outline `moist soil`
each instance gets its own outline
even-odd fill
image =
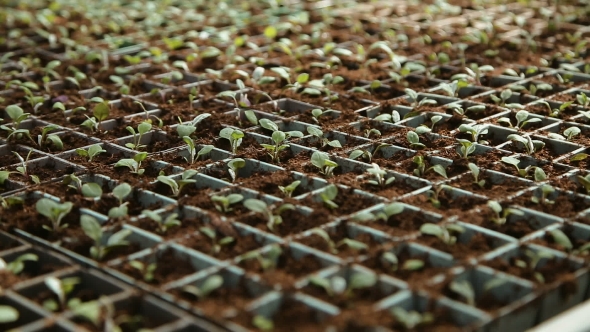
[[[138,280],[154,285],[161,286],[168,283],[182,278],[197,271],[188,259],[178,257],[174,250],[168,249],[162,252],[155,251],[140,261],[146,265],[152,262],[145,260],[155,257],[156,261],[156,268],[153,273],[153,280],[145,280],[143,273],[133,267],[127,262],[124,263],[116,268],[122,272]]]

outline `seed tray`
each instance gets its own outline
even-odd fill
[[[303,330],[413,329],[406,320],[408,309],[421,313],[419,329],[492,331],[528,329],[589,298],[587,257],[589,197],[584,184],[588,154],[586,112],[590,66],[582,43],[588,41],[587,15],[582,4],[515,3],[419,4],[412,1],[366,3],[289,1],[279,4],[233,1],[214,6],[185,3],[130,5],[128,12],[105,0],[91,11],[80,15],[100,22],[89,29],[66,13],[77,7],[64,3],[59,9],[44,3],[28,9],[10,1],[5,7],[7,39],[0,43],[1,116],[0,154],[6,161],[0,165],[0,258],[9,262],[28,252],[41,259],[26,263],[24,277],[7,287],[0,300],[21,314],[15,322],[0,325],[0,329],[76,331],[100,329],[72,310],[53,313],[36,296],[47,292],[47,276],[81,276],[88,291],[101,293],[82,301],[113,307],[115,316],[124,307],[134,308],[142,324],[156,331]],[[36,211],[41,199],[74,204],[62,217],[67,226],[47,231],[51,218]],[[201,113],[209,113],[190,136],[196,151],[214,147],[191,164],[191,145],[177,133]],[[128,245],[115,248],[101,260],[90,253],[93,245],[109,246],[109,239],[123,233]],[[58,126],[48,134],[62,139],[65,149],[39,146],[37,135],[48,125]],[[71,18],[72,30],[63,29],[38,19],[48,13]],[[514,134],[546,144],[536,152],[511,139]],[[149,120],[152,127],[139,137],[128,131]],[[89,217],[102,232],[96,242],[90,236]],[[220,136],[220,130],[234,130],[238,144]],[[131,183],[131,192],[119,198],[118,185]],[[95,130],[84,129],[80,123],[95,118]],[[282,143],[268,124],[288,134]],[[308,127],[322,130],[324,139],[311,136]],[[118,218],[110,214],[112,208],[129,210]],[[465,294],[467,284],[475,294],[473,304]],[[572,137],[563,132],[572,126],[581,130]],[[28,116],[24,119],[13,116],[17,106]],[[154,262],[155,283],[146,273]],[[123,12],[116,22],[109,17],[113,11]],[[89,160],[91,149],[105,149]],[[24,158],[33,151],[23,165],[13,152]],[[529,112],[523,126],[521,108]],[[217,281],[210,293],[199,293]],[[354,282],[369,283],[354,290]],[[114,167],[122,158],[128,166]],[[517,167],[505,162],[516,157]],[[40,175],[40,185],[29,175]],[[283,149],[273,156],[273,146]]]

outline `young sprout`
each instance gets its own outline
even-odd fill
[[[478,185],[481,189],[482,188],[485,186],[486,181],[482,179],[480,180],[479,175],[480,177],[480,170],[478,166],[476,164],[472,163],[468,163],[468,167],[474,179],[474,181],[473,183]]]
[[[25,263],[28,262],[38,261],[38,256],[32,253],[27,253],[19,256],[12,261],[11,262],[7,262],[0,257],[0,272],[8,272],[14,275],[18,275],[23,271],[25,267]]]
[[[279,259],[283,252],[281,248],[278,244],[274,244],[270,246],[269,250],[263,253],[255,250],[238,257],[238,262],[252,259],[256,259],[259,263],[264,272],[269,272],[274,270],[277,266]]]
[[[197,115],[193,120],[187,123],[182,123],[177,126],[177,130],[178,136],[182,138],[186,136],[189,136],[195,132],[199,123],[211,116],[211,114],[209,113],[204,113]]]
[[[334,200],[337,196],[338,192],[338,187],[333,184],[330,184],[324,188],[320,194],[320,197],[326,206],[330,208],[331,209],[337,209],[338,205],[334,202]]]
[[[61,310],[65,310],[67,308],[72,308],[79,304],[79,299],[71,299],[66,304],[67,297],[81,281],[79,277],[72,277],[60,279],[54,276],[50,276],[45,278],[44,282],[47,287],[52,292],[58,297],[58,302],[53,299],[48,299],[43,302],[43,307],[48,310],[53,312]]]
[[[209,277],[202,283],[200,287],[193,285],[187,285],[182,287],[182,291],[186,293],[190,294],[201,300],[205,299],[206,297],[214,291],[222,287],[224,282],[223,278],[219,275],[214,275]]]
[[[519,216],[523,216],[524,212],[520,210],[516,209],[510,208],[503,209],[501,205],[496,201],[491,200],[487,202],[487,206],[491,209],[494,214],[491,220],[498,225],[502,225],[506,223],[509,216],[512,215]]]
[[[193,139],[188,136],[184,136],[182,139],[187,145],[187,149],[189,153],[189,157],[182,157],[190,164],[194,164],[197,160],[198,162],[199,157],[202,156],[206,155],[213,150],[214,146],[212,145],[204,145],[197,153],[196,148],[196,147]]]
[[[471,134],[472,138],[472,142],[477,143],[484,144],[488,144],[487,142],[482,140],[482,141],[479,140],[479,136],[488,134],[488,125],[480,124],[471,125],[469,124],[461,124],[458,129],[462,133],[467,133]]]
[[[245,160],[241,158],[235,158],[227,162],[228,170],[229,173],[232,179],[232,182],[235,182],[236,179],[238,174],[239,169],[244,168],[246,164]]]
[[[507,139],[513,141],[517,142],[524,146],[525,150],[525,152],[529,155],[531,155],[538,151],[540,151],[545,146],[545,142],[538,140],[534,140],[529,136],[524,137],[516,134],[511,134],[507,136]]]
[[[125,146],[133,150],[139,151],[141,149],[145,148],[145,144],[141,144],[141,140],[143,136],[144,135],[152,129],[152,124],[145,121],[141,123],[140,123],[137,128],[137,134],[136,131],[131,126],[127,126],[126,129],[128,131],[133,135],[133,143],[126,143]]]
[[[221,196],[215,195],[211,197],[211,199],[215,206],[217,210],[223,213],[227,213],[233,211],[233,209],[231,205],[241,202],[243,200],[243,196],[240,194],[230,194],[227,196]]]
[[[93,117],[86,116],[88,119],[81,123],[81,126],[90,129],[93,133],[99,130],[101,126],[102,122],[108,118],[110,114],[110,106],[108,101],[103,100],[99,98],[101,100],[93,109]]]
[[[0,324],[7,324],[18,321],[20,315],[18,310],[11,306],[5,305],[0,305]]]
[[[230,236],[226,236],[217,240],[217,232],[213,228],[209,227],[201,227],[199,230],[202,234],[211,239],[212,243],[211,249],[213,254],[218,254],[224,246],[229,245],[235,242],[234,238]]]
[[[401,307],[395,307],[390,310],[392,315],[398,323],[402,325],[406,330],[414,330],[416,327],[421,326],[429,325],[433,323],[435,319],[433,314],[429,312],[422,313],[412,310],[408,311]]]
[[[80,148],[76,149],[76,153],[80,156],[86,158],[88,158],[88,162],[92,162],[93,158],[100,154],[101,153],[108,152],[102,148],[100,144],[95,144],[93,145],[92,145],[86,150]]]
[[[128,202],[122,202],[132,191],[132,187],[127,183],[122,183],[114,187],[111,194],[117,199],[119,203],[119,207],[114,207],[109,210],[108,215],[109,218],[120,218],[128,215]]]
[[[453,292],[459,295],[464,299],[466,303],[472,306],[475,306],[475,292],[469,281],[465,280],[457,281],[455,280],[450,283],[448,287]]]
[[[541,284],[545,283],[545,279],[542,273],[536,270],[539,263],[544,259],[551,259],[555,256],[548,250],[542,250],[534,251],[526,248],[524,255],[528,258],[528,262],[524,259],[515,259],[513,264],[518,267],[524,269],[529,269],[534,271],[533,277]]]
[[[319,151],[315,151],[311,157],[311,163],[321,171],[319,172],[325,176],[323,177],[329,178],[333,176],[334,169],[339,166],[338,164],[330,160],[328,154]]]
[[[580,93],[576,95],[576,99],[577,103],[585,108],[586,108],[590,107],[590,98],[583,92]]]
[[[468,85],[464,82],[461,82],[461,83],[457,80],[455,80],[450,83],[441,83],[439,86],[441,90],[451,97],[457,97],[457,95],[461,87]]]
[[[338,248],[345,246],[352,250],[359,251],[368,249],[367,244],[350,238],[345,238],[336,243],[331,239],[328,233],[324,230],[320,228],[315,228],[309,231],[314,234],[322,238],[327,243],[330,248],[330,251],[334,254],[338,254]]]
[[[468,159],[471,154],[475,152],[477,146],[474,143],[467,140],[461,139],[456,140],[460,143],[459,151],[459,155],[464,159]]]
[[[297,180],[286,186],[278,186],[279,189],[285,196],[286,197],[290,198],[295,190],[300,185],[301,181]]]
[[[503,89],[505,90],[502,90],[499,97],[493,94],[489,95],[490,99],[497,105],[501,107],[514,108],[516,107],[509,107],[507,103],[507,101],[511,98],[513,94],[512,90],[508,89]],[[523,106],[519,104],[511,104],[514,105],[518,105],[520,109]]]
[[[139,271],[139,272],[142,276],[144,281],[148,282],[152,282],[154,279],[154,273],[157,267],[157,263],[145,263],[138,260],[133,260],[129,262],[129,265],[133,268]]]
[[[374,176],[374,180],[368,180],[367,183],[377,186],[386,186],[390,184],[394,181],[395,181],[395,177],[394,176],[390,176],[390,177],[386,179],[387,172],[379,167],[379,165],[375,163],[372,163],[372,167],[367,169],[366,172]]]
[[[34,150],[29,150],[26,159],[23,159],[18,153],[13,151],[13,155],[14,154],[19,158],[20,162],[20,166],[16,166],[16,173],[17,173],[26,178],[29,178],[33,183],[38,184],[40,183],[40,180],[38,176],[31,174],[29,174],[27,164],[33,151]]]
[[[454,245],[457,240],[456,236],[452,234],[460,234],[465,231],[464,227],[456,224],[448,224],[443,226],[430,223],[426,223],[421,226],[420,231],[422,234],[434,236],[440,239],[444,243],[448,245]]]
[[[101,226],[94,217],[87,215],[82,215],[80,218],[80,224],[85,234],[94,241],[94,245],[90,249],[90,255],[94,260],[102,261],[108,253],[117,248],[130,245],[126,238],[133,232],[129,229],[123,229],[107,237],[105,237]]]
[[[569,238],[561,229],[556,229],[549,232],[554,242],[562,247],[566,251],[570,253],[575,255],[588,256],[590,253],[590,241],[582,245],[577,249],[574,249],[574,246],[572,242]]]
[[[307,128],[307,132],[314,137],[316,137],[318,141],[319,141],[322,148],[328,146],[334,147],[336,148],[340,148],[342,147],[341,143],[337,140],[333,140],[331,141],[328,139],[324,137],[324,133],[319,129],[315,127],[309,126]]]
[[[330,109],[325,110],[317,109],[312,109],[311,112],[312,118],[315,123],[320,124],[320,117],[324,116],[327,114],[335,112],[334,110]]]
[[[237,150],[240,145],[241,145],[243,137],[244,137],[244,133],[239,130],[231,128],[225,128],[220,131],[219,136],[226,139],[230,142],[231,150],[232,154],[237,154]]]
[[[508,164],[512,165],[516,168],[518,176],[525,178],[529,177],[530,171],[534,169],[534,173],[533,178],[537,182],[546,180],[546,175],[542,168],[530,165],[523,169],[521,169],[517,166],[520,164],[520,160],[514,157],[501,157],[501,161]]]
[[[379,220],[382,220],[383,222],[387,222],[391,216],[396,215],[402,213],[404,209],[404,205],[398,202],[394,202],[384,206],[382,210],[376,213],[367,212],[363,212],[358,214],[354,217],[354,220],[360,222],[371,222]]]
[[[115,167],[126,167],[130,169],[131,173],[139,175],[142,175],[145,171],[146,170],[141,168],[141,164],[147,157],[147,152],[139,152],[132,158],[134,159],[127,159],[129,158],[119,160],[114,166]]]
[[[42,128],[42,133],[37,137],[38,141],[37,142],[40,148],[48,147],[49,144],[57,150],[63,150],[64,148],[63,143],[61,139],[58,135],[54,134],[47,134],[51,131],[55,130],[59,128],[57,125],[49,125]]]
[[[538,204],[547,205],[551,205],[555,203],[556,202],[548,199],[549,195],[550,195],[555,192],[554,188],[548,184],[544,184],[540,186],[541,192],[541,197],[533,196],[531,198],[531,202]]]
[[[413,162],[416,166],[417,167],[413,170],[413,174],[418,177],[423,177],[426,173],[427,172],[431,170],[447,179],[448,177],[445,169],[443,165],[438,164],[433,166],[429,168],[426,168],[426,164],[423,156],[417,156],[413,157]]]
[[[70,188],[72,188],[82,194],[86,198],[99,199],[102,195],[103,191],[101,186],[95,183],[88,183],[82,184],[82,182],[77,176],[73,174],[69,174],[63,179],[62,183]]]
[[[191,178],[198,173],[196,170],[189,170],[184,171],[181,175],[181,179],[177,180],[174,179],[169,176],[161,175],[157,177],[158,181],[170,187],[173,197],[179,197],[180,193],[185,186],[189,184],[193,184],[197,182],[197,180]]]
[[[418,133],[417,133],[413,131],[408,131],[407,134],[407,139],[410,144],[410,148],[418,149],[422,149],[427,147],[422,143],[420,143],[420,139]]]
[[[290,137],[303,137],[303,133],[299,131],[291,131],[286,133],[278,130],[273,132],[272,137],[274,144],[260,144],[269,151],[268,153],[271,158],[273,162],[280,163],[279,156],[280,152],[289,147],[289,144],[285,144]]]
[[[406,93],[410,100],[412,109],[416,109],[421,107],[425,105],[437,105],[437,101],[429,98],[424,98],[419,101],[418,98],[418,93],[414,90],[405,87],[404,92]]]
[[[590,194],[590,174],[589,174],[584,177],[585,176],[577,175],[576,177],[579,183],[583,186],[586,191],[587,194]]]
[[[15,105],[11,105],[6,107],[5,111],[12,121],[12,126],[0,125],[0,129],[7,131],[9,133],[6,139],[10,139],[13,136],[18,140],[24,136],[31,140],[34,143],[36,143],[32,138],[28,129],[21,129],[19,128],[22,121],[26,120],[30,115],[30,113],[24,113],[21,107]]]
[[[486,106],[484,105],[475,105],[471,106],[464,110],[461,106],[457,105],[450,105],[446,107],[449,108],[462,117],[468,117],[466,112],[481,112],[486,110]]]
[[[330,278],[325,278],[317,276],[313,276],[309,278],[310,284],[324,289],[329,296],[343,295],[347,298],[353,296],[353,291],[360,289],[365,289],[370,288],[376,285],[378,281],[377,275],[373,273],[357,272],[350,276],[349,280],[347,280],[343,277],[339,276],[334,276]]]
[[[529,112],[525,110],[521,110],[516,113],[516,118],[517,124],[513,125],[509,117],[502,117],[497,120],[498,124],[499,123],[507,124],[510,128],[514,128],[523,129],[525,125],[533,123],[541,122],[542,120],[539,118],[530,118],[529,120]]]
[[[63,228],[68,227],[68,224],[61,224],[63,218],[67,216],[71,211],[74,205],[72,202],[59,203],[50,199],[46,198],[42,198],[37,201],[36,205],[36,209],[38,213],[48,218],[51,222],[51,227],[46,225],[42,225],[43,228],[51,232],[56,232]]]
[[[391,114],[381,114],[375,117],[374,120],[377,121],[387,122],[396,123],[401,121],[401,116],[398,111],[394,110]],[[426,98],[422,100],[427,100],[427,98]]]
[[[158,224],[156,231],[159,233],[164,234],[171,228],[180,226],[182,224],[178,217],[178,213],[173,213],[169,214],[165,219],[161,215],[150,210],[142,210],[142,214]]]
[[[289,203],[283,204],[273,211],[264,201],[257,199],[251,199],[246,199],[243,203],[244,206],[251,211],[262,214],[266,218],[267,222],[267,226],[270,231],[274,233],[274,227],[281,224],[283,220],[281,216],[281,213],[288,210],[294,210],[295,206]]]
[[[424,261],[420,259],[406,259],[402,265],[400,266],[399,258],[391,251],[383,252],[379,258],[382,265],[386,267],[392,271],[398,271],[401,267],[401,270],[408,271],[414,271],[421,270],[425,265]]]

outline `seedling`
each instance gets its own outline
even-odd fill
[[[189,184],[194,184],[198,180],[190,179],[198,173],[196,170],[188,170],[184,171],[181,175],[180,179],[176,180],[170,177],[171,176],[159,175],[157,178],[158,181],[170,187],[173,196],[178,197],[185,186]]]
[[[333,209],[337,209],[338,205],[334,202],[334,200],[337,196],[338,192],[338,187],[333,184],[330,184],[324,188],[320,194],[321,199],[328,208]]]
[[[310,284],[324,289],[329,296],[343,295],[348,298],[352,296],[354,291],[360,289],[366,289],[375,286],[378,280],[377,275],[373,273],[357,272],[350,276],[348,281],[344,278],[340,276],[334,276],[328,279],[316,276],[309,277]]]
[[[418,177],[423,177],[427,172],[431,170],[447,179],[448,177],[445,169],[442,165],[438,164],[428,168],[426,168],[426,164],[423,156],[417,156],[413,157],[413,162],[416,166],[417,167],[413,170],[413,174]]]
[[[296,131],[291,131],[286,133],[278,130],[273,132],[272,137],[274,144],[260,144],[269,151],[268,153],[271,158],[273,162],[280,163],[279,156],[280,152],[284,150],[290,146],[289,144],[285,144],[290,137],[303,137],[303,133]]]
[[[244,168],[246,164],[245,160],[241,158],[237,158],[230,160],[227,164],[229,173],[233,183],[236,179],[238,174],[239,169]]]
[[[241,145],[243,137],[244,137],[244,133],[239,130],[231,128],[225,128],[221,130],[219,134],[221,138],[223,138],[227,139],[230,143],[231,150],[233,154],[237,154],[238,147]]]
[[[439,85],[440,89],[450,97],[457,97],[459,91],[463,86],[467,86],[467,82],[461,82],[457,80],[455,80],[450,83],[442,83]]]
[[[63,150],[64,148],[63,143],[61,139],[58,135],[54,134],[47,134],[51,131],[55,130],[59,128],[57,125],[47,125],[42,130],[42,134],[38,135],[38,139],[37,144],[38,142],[39,147],[43,148],[49,145],[53,146],[57,150]]]
[[[108,119],[110,112],[110,106],[108,101],[102,100],[93,108],[93,117],[88,117],[86,114],[87,119],[80,125],[94,132],[99,131],[101,125],[104,120]]]
[[[14,275],[18,275],[23,271],[25,267],[25,263],[28,262],[38,261],[38,256],[32,253],[27,253],[19,256],[12,261],[11,262],[7,262],[0,257],[0,272],[8,272]]]
[[[426,192],[428,195],[428,199],[434,207],[438,209],[439,208],[441,207],[441,202],[439,198],[441,192],[445,189],[449,189],[450,187],[446,185],[433,185],[431,190],[429,190]]]
[[[182,291],[186,293],[190,294],[201,300],[205,299],[206,297],[214,291],[222,287],[224,282],[223,278],[219,275],[214,275],[209,277],[204,281],[200,287],[193,285],[189,285],[182,287]]]
[[[315,123],[320,124],[320,117],[324,116],[330,113],[336,112],[336,111],[329,109],[325,110],[317,109],[312,109],[311,112],[312,118]]]
[[[392,271],[404,270],[405,271],[414,271],[421,270],[425,265],[424,261],[419,259],[406,259],[402,265],[400,266],[398,257],[392,252],[386,250],[380,257],[380,261],[382,265],[388,267]]]
[[[547,205],[551,205],[555,203],[556,202],[548,199],[549,195],[550,195],[555,192],[555,189],[551,186],[547,184],[544,184],[540,186],[541,192],[541,197],[533,196],[531,198],[531,202],[538,204]]]
[[[418,133],[417,133],[413,131],[408,131],[407,134],[407,139],[410,145],[410,148],[418,149],[422,149],[427,147],[422,143],[420,143],[420,139]]]
[[[178,213],[172,213],[164,218],[161,215],[150,210],[142,210],[142,214],[153,221],[158,225],[156,230],[158,233],[165,234],[171,228],[181,226],[181,222],[178,218]]]
[[[430,223],[425,223],[420,227],[420,232],[425,235],[430,235],[434,236],[438,238],[444,243],[448,245],[454,245],[457,240],[456,236],[452,234],[461,234],[466,230],[461,225],[453,224],[447,224],[443,226]]]
[[[99,144],[95,144],[93,145],[92,145],[86,150],[80,148],[76,149],[76,153],[80,156],[88,159],[88,162],[92,162],[93,158],[94,158],[100,154],[106,152]]]
[[[11,105],[6,107],[5,111],[12,121],[12,126],[0,125],[0,129],[7,131],[8,133],[7,139],[10,139],[13,135],[18,141],[24,136],[31,140],[34,143],[36,143],[32,138],[28,129],[20,129],[20,125],[22,121],[26,120],[30,115],[30,113],[25,113],[22,108],[16,105]]]
[[[533,271],[533,276],[539,283],[544,284],[545,282],[545,278],[542,273],[536,270],[539,263],[544,259],[551,259],[555,256],[548,250],[542,250],[534,251],[527,248],[524,253],[527,259],[515,259],[513,264],[518,267],[524,269],[529,269]]]
[[[230,194],[227,196],[221,196],[215,195],[211,197],[211,199],[215,206],[217,210],[223,213],[227,213],[233,211],[233,209],[231,205],[241,202],[243,200],[243,196],[240,194]]]
[[[406,88],[404,90],[405,94],[406,93],[410,100],[412,109],[417,109],[425,105],[437,105],[437,101],[426,97],[420,100],[418,100],[418,93],[412,89]],[[394,118],[393,114],[392,116],[392,120]]]
[[[80,224],[85,234],[93,240],[94,244],[90,249],[90,255],[94,260],[102,261],[106,256],[110,252],[114,249],[130,245],[126,238],[133,233],[128,229],[123,229],[115,233],[108,237],[105,237],[101,226],[94,217],[87,215],[81,215],[80,220]]]
[[[22,176],[26,178],[29,178],[33,183],[38,184],[40,183],[40,180],[38,176],[31,174],[29,174],[27,164],[33,151],[34,150],[29,150],[26,159],[23,159],[18,153],[13,151],[14,154],[19,158],[20,162],[20,166],[16,166],[16,172]]]
[[[501,160],[503,162],[515,166],[517,173],[520,177],[527,178],[531,176],[529,174],[531,170],[534,170],[534,174],[533,176],[534,180],[538,182],[546,180],[546,175],[542,168],[535,166],[530,165],[523,169],[521,169],[517,166],[520,164],[520,160],[514,157],[502,157]]]
[[[46,225],[42,225],[43,228],[51,232],[57,232],[63,228],[68,227],[68,224],[61,224],[62,220],[70,213],[74,205],[72,202],[59,203],[50,199],[46,198],[42,198],[37,201],[36,205],[36,209],[38,213],[48,218],[51,222],[51,227]]]
[[[479,136],[488,134],[488,126],[483,124],[477,124],[473,125],[467,124],[461,124],[458,129],[462,133],[467,133],[471,134],[472,138],[472,142],[477,143],[483,144],[487,144],[487,141],[481,141],[479,140]]]
[[[372,154],[369,150],[364,149],[360,149],[354,150],[349,154],[349,158],[355,160],[360,157],[361,157],[369,162],[371,162],[373,157],[383,148],[386,147],[391,146],[391,144],[383,143],[377,143],[377,145],[374,149]]]
[[[468,167],[473,177],[474,181],[473,183],[478,185],[480,188],[484,188],[486,181],[482,179],[480,181],[480,170],[478,166],[476,164],[472,163],[468,163]]]
[[[452,110],[460,116],[463,117],[467,117],[468,119],[467,112],[474,112],[474,113],[478,112],[482,112],[486,110],[486,106],[484,105],[475,105],[471,106],[464,110],[461,106],[457,105],[451,105],[447,107]]]
[[[19,320],[20,314],[19,314],[18,310],[11,306],[5,305],[0,305],[0,324],[8,324]]]
[[[65,177],[62,183],[75,190],[82,194],[85,198],[98,199],[102,196],[102,187],[96,183],[91,183],[93,182],[82,184],[81,180],[74,174],[70,174]]]
[[[515,128],[522,129],[528,124],[540,122],[542,122],[543,121],[539,118],[534,118],[534,117],[529,119],[529,112],[525,110],[521,110],[516,113],[516,121],[517,121],[515,125],[513,125],[509,117],[502,117],[497,120],[497,122],[502,124],[506,124],[511,128]]]
[[[367,169],[366,172],[373,176],[375,180],[368,180],[367,183],[377,186],[386,186],[394,182],[396,177],[392,176],[386,178],[387,173],[388,172],[380,168],[378,164],[372,163],[372,167]]]
[[[187,123],[182,123],[177,126],[177,131],[178,135],[182,138],[186,136],[189,136],[194,133],[197,129],[198,124],[207,118],[211,116],[211,114],[207,113],[204,113],[197,115],[193,120]]]
[[[586,108],[590,107],[590,98],[583,92],[582,92],[577,95],[576,94],[576,99],[577,103],[585,108]]]
[[[139,152],[132,158],[134,159],[127,159],[129,158],[119,160],[114,166],[115,167],[125,167],[129,168],[131,173],[139,175],[142,175],[145,171],[146,170],[141,168],[141,164],[147,157],[147,152]]]
[[[50,276],[45,278],[44,282],[48,289],[56,295],[58,302],[53,299],[48,299],[43,302],[43,307],[48,310],[54,312],[74,307],[81,302],[79,299],[71,299],[67,302],[67,297],[74,289],[80,282],[80,278],[76,277],[71,277],[67,278],[59,279],[53,276]]]
[[[260,213],[266,218],[267,222],[267,226],[270,231],[274,233],[274,227],[281,224],[283,220],[280,214],[285,211],[292,210],[296,209],[294,205],[288,203],[280,205],[277,209],[272,209],[263,201],[258,199],[254,199],[250,198],[245,200],[243,204],[247,209],[256,213]]]
[[[375,117],[374,120],[376,121],[380,121],[387,122],[396,123],[401,121],[401,117],[398,111],[394,110],[391,114],[381,114]],[[426,98],[422,100],[427,100],[427,98]]]
[[[222,238],[218,239],[217,238],[217,234],[215,230],[210,227],[201,227],[199,230],[202,234],[211,239],[212,243],[211,249],[213,254],[218,254],[221,250],[223,246],[226,246],[231,244],[235,242],[234,238],[230,236],[226,236]]]
[[[363,212],[358,214],[354,217],[355,221],[364,222],[371,222],[379,220],[382,220],[383,222],[387,222],[391,216],[399,214],[403,212],[404,208],[403,204],[396,202],[384,206],[382,210],[376,213],[367,212]]]
[[[464,299],[466,303],[472,306],[475,306],[475,292],[468,280],[457,281],[455,280],[450,283],[448,287],[453,292],[459,295]]]
[[[297,180],[286,186],[278,186],[279,189],[285,196],[286,197],[290,198],[298,186],[300,185],[301,181]]]
[[[127,126],[126,129],[128,131],[133,135],[133,143],[126,143],[125,146],[133,150],[139,151],[139,150],[144,148],[147,147],[143,144],[141,144],[141,140],[143,136],[144,135],[152,129],[152,124],[145,121],[141,123],[140,123],[137,128],[137,134],[136,131],[131,126]]]
[[[133,268],[139,271],[139,272],[142,276],[144,281],[148,282],[152,282],[154,279],[154,273],[157,268],[157,264],[155,263],[145,263],[138,260],[133,260],[129,262],[129,265]]]
[[[562,247],[566,251],[574,255],[587,256],[590,254],[590,242],[581,245],[578,249],[574,249],[574,246],[572,242],[564,232],[559,229],[554,229],[556,230],[549,231],[549,235],[552,237],[554,242]]]
[[[470,155],[474,153],[477,147],[474,143],[467,140],[461,139],[456,140],[459,142],[461,146],[459,148],[459,154],[461,158],[468,159]]]
[[[328,154],[319,151],[315,151],[311,157],[311,163],[321,171],[319,172],[325,176],[323,177],[329,178],[333,176],[334,169],[339,166],[337,163],[330,160]]]
[[[529,155],[531,155],[541,150],[545,145],[546,144],[542,141],[538,140],[534,140],[529,136],[524,137],[520,135],[516,134],[511,134],[507,136],[507,139],[513,141],[517,142],[523,145],[525,149],[525,152]]]
[[[320,228],[315,228],[311,230],[310,229],[310,233],[318,236],[325,240],[329,247],[330,247],[330,251],[334,254],[338,254],[338,248],[345,246],[352,250],[359,251],[368,249],[367,244],[350,238],[345,238],[336,243],[331,239],[328,233],[324,230]]]
[[[408,311],[401,307],[395,307],[390,310],[392,315],[398,323],[402,325],[406,330],[414,330],[416,327],[421,326],[431,325],[435,320],[433,313],[427,312],[422,313],[412,310]]]
[[[590,174],[589,174],[585,176],[577,175],[578,182],[583,186],[586,191],[587,194],[590,194]]]
[[[489,95],[490,99],[497,105],[501,107],[514,108],[516,107],[509,107],[507,103],[507,101],[511,98],[513,94],[512,90],[508,89],[503,89],[505,90],[502,90],[499,97],[493,94]],[[518,104],[511,104],[513,105],[517,105],[520,107],[518,108],[523,108],[522,105]]]
[[[324,137],[324,133],[319,129],[315,127],[309,126],[308,125],[307,130],[307,131],[312,137],[316,137],[320,143],[321,148],[328,146],[334,147],[336,148],[340,148],[342,147],[341,143],[337,140],[333,140],[331,141],[328,139]]]
[[[506,223],[509,216],[512,215],[519,216],[523,216],[524,212],[520,210],[512,208],[504,208],[496,201],[491,200],[487,202],[487,206],[490,208],[494,215],[491,220],[498,225],[502,225]]]
[[[263,253],[259,251],[252,251],[243,255],[238,257],[238,261],[242,261],[246,260],[255,259],[259,262],[260,266],[264,272],[270,272],[274,270],[277,266],[279,257],[281,256],[283,252],[281,248],[278,244],[274,244],[270,246],[269,250]]]
[[[128,202],[122,202],[133,190],[131,186],[127,183],[122,183],[113,188],[111,195],[118,199],[119,203],[119,207],[114,207],[109,210],[108,215],[109,218],[119,218],[127,216],[128,212]]]

